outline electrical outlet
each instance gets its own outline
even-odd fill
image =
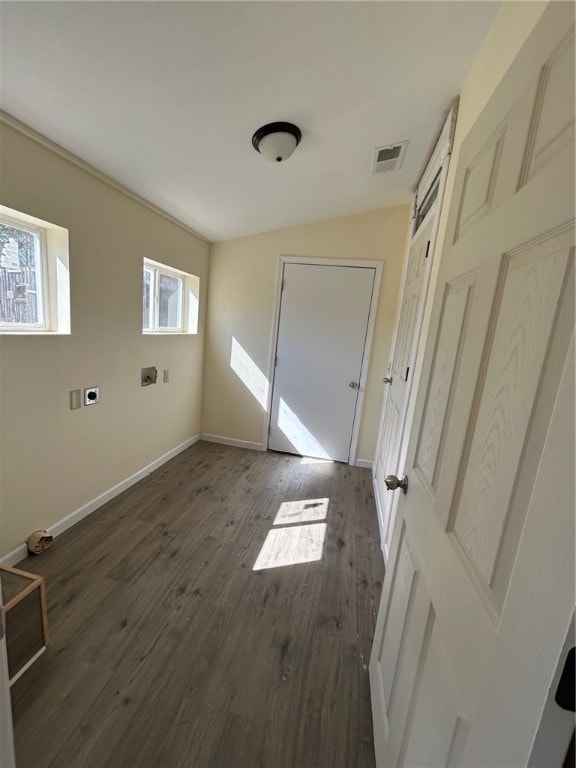
[[[84,388],[84,405],[89,406],[87,405],[95,404],[99,402],[99,387]]]
[[[169,383],[169,369],[164,369],[163,372],[163,383]]]
[[[82,405],[82,393],[81,389],[70,390],[70,409],[72,410],[80,408]]]

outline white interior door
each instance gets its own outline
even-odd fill
[[[413,388],[418,378],[416,363],[422,328],[422,319],[428,296],[432,263],[435,256],[437,231],[455,124],[456,106],[452,106],[435,148],[419,183],[416,195],[416,212],[414,220],[414,229],[405,267],[401,300],[396,325],[392,359],[385,382],[388,386],[384,397],[374,467],[374,488],[379,520],[381,542],[385,561],[387,563],[397,502],[397,496],[386,491],[385,476],[399,472],[405,458],[410,421]]]
[[[358,267],[292,263],[285,263],[284,268],[268,448],[274,450],[348,462],[350,453],[376,269],[372,267]]]
[[[405,432],[405,421],[414,370],[414,365],[421,328],[421,318],[427,291],[430,269],[431,241],[436,221],[437,206],[434,205],[426,224],[420,228],[411,243],[393,358],[387,378],[388,392],[385,400],[378,446],[375,459],[374,482],[379,516],[381,540],[387,558],[397,496],[387,492],[384,480],[387,475],[398,473],[402,442]]]
[[[377,763],[381,766],[526,766],[574,610],[574,6],[552,2],[462,145],[455,183],[407,456],[408,492],[400,498],[370,664],[370,670]]]

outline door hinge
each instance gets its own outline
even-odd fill
[[[431,242],[430,239],[427,243],[425,258],[428,258],[430,249]]]
[[[405,380],[407,382],[410,369],[409,365],[406,369]]]

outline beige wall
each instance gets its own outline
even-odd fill
[[[0,484],[0,554],[4,555],[23,542],[34,529],[47,528],[200,432],[203,354],[209,245],[44,147],[6,126],[2,126],[1,147],[2,181],[0,191],[2,204],[69,229],[72,335],[54,337],[0,337]],[[142,258],[146,256],[200,276],[202,314],[199,335],[192,337],[143,336],[141,332],[142,302]],[[73,411],[69,410],[69,390],[100,385],[101,403]],[[140,368],[153,365],[170,369],[170,383],[141,388]]]
[[[379,210],[250,236],[214,244],[211,251],[202,426],[201,432],[261,444],[266,413],[230,367],[232,338],[236,339],[263,373],[267,375],[273,332],[273,318],[279,255],[345,259],[375,259],[384,261],[382,282],[357,453],[359,459],[373,459],[383,390],[382,380],[388,361],[410,214],[410,206],[398,206]]]

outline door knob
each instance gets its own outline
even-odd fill
[[[353,389],[358,389],[359,387],[359,383],[354,381],[353,381],[348,385]]]
[[[406,474],[401,480],[395,475],[388,475],[385,479],[385,483],[387,490],[391,490],[393,491],[399,488],[406,494],[408,486],[408,478]]]
[[[388,376],[387,376],[383,378],[383,383],[387,384],[391,384],[392,382],[392,377]]]

